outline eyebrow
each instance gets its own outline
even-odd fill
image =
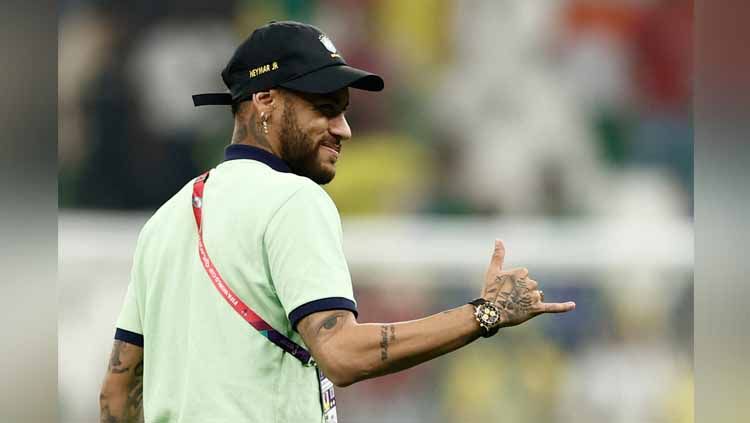
[[[311,101],[311,103],[315,105],[315,106],[319,106],[322,104],[328,103],[329,104],[333,104],[334,106],[343,110],[347,109],[350,104],[350,103],[349,99],[347,99],[345,104],[341,105],[339,103],[335,98],[329,97],[321,97]]]

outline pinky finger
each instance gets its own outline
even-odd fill
[[[562,313],[571,311],[575,309],[576,305],[574,302],[567,302],[563,303],[543,303],[539,304],[539,308],[541,313]]]

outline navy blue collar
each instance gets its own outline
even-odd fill
[[[282,160],[273,154],[263,149],[245,144],[232,144],[225,148],[225,161],[240,159],[247,159],[259,161],[267,165],[278,172],[291,173],[289,166]]]

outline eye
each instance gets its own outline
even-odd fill
[[[341,112],[338,108],[331,104],[326,103],[324,104],[320,104],[316,106],[316,109],[322,114],[327,117],[334,117],[341,113]]]

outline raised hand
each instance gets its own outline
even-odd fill
[[[508,270],[503,270],[505,251],[504,243],[497,239],[491,261],[485,276],[485,283],[482,293],[482,298],[496,305],[500,310],[500,327],[506,327],[518,325],[542,313],[563,313],[575,309],[575,302],[555,303],[544,303],[544,293],[538,289],[538,283],[528,277],[529,273],[526,268],[519,268]]]

